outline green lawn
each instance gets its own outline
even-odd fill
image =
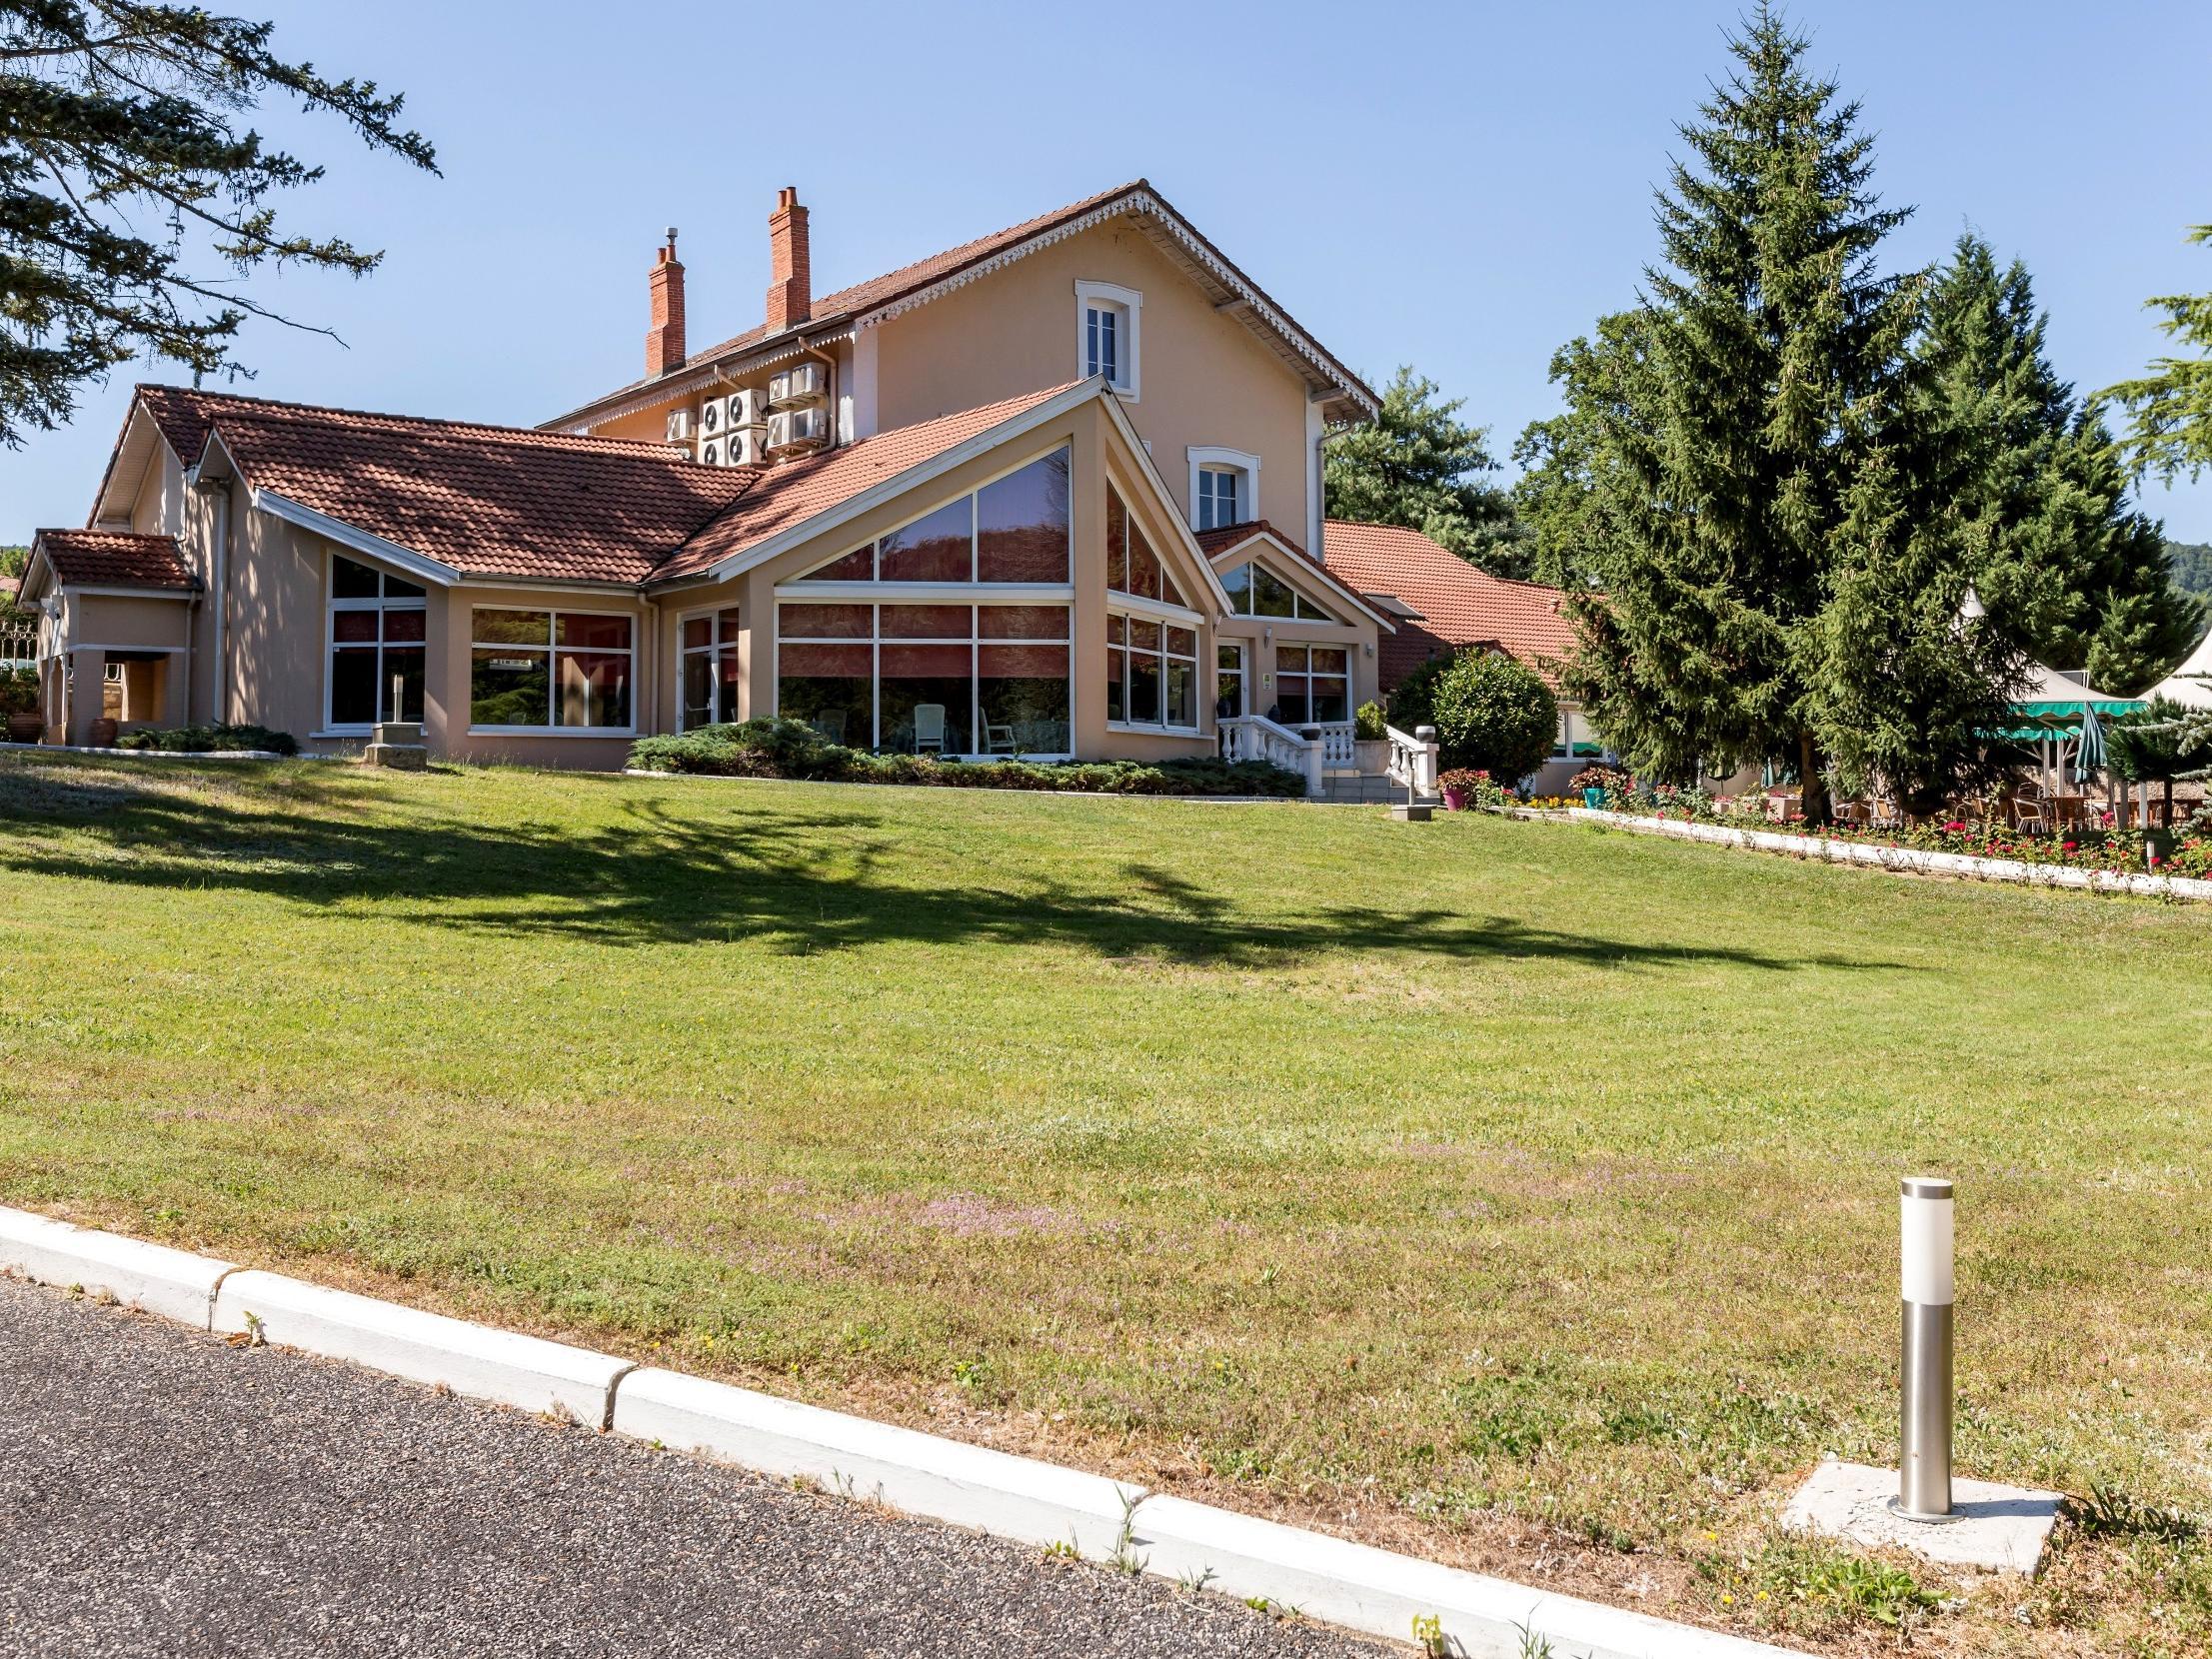
[[[1367,811],[454,770],[418,779],[334,767],[0,760],[0,887],[8,987],[0,1040],[0,1198],[1171,1483],[1201,1495],[1720,1622],[1854,1646],[1896,1599],[1768,1533],[1782,1494],[1821,1452],[1892,1458],[1896,1176],[1925,1166],[1960,1178],[1963,1470],[2106,1496],[2042,1582],[1921,1619],[1923,1643],[1989,1652],[2199,1652],[2212,1636],[2212,1548],[2187,1536],[2212,1505],[2212,910],[1896,878],[1562,827],[1463,817],[1412,828]]]

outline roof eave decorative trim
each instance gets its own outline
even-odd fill
[[[1328,357],[1304,330],[1292,322],[1200,240],[1162,200],[1148,190],[1136,190],[1097,207],[857,317],[854,332],[878,327],[1045,249],[1132,212],[1154,218],[1184,252],[1241,302],[1247,314],[1256,315],[1329,385],[1372,418],[1380,411],[1372,397]]]
[[[854,339],[856,328],[832,328],[822,334],[808,334],[809,325],[800,325],[798,330],[693,368],[686,368],[606,400],[585,405],[544,424],[539,430],[558,430],[587,436],[591,427],[664,405],[673,397],[697,392],[727,380],[731,374],[769,368],[832,343]]]
[[[452,587],[462,578],[459,570],[267,489],[256,487],[251,490],[250,503],[253,508],[374,558],[395,565],[412,576],[441,587]]]

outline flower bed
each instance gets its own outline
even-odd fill
[[[2029,864],[2126,873],[2147,872],[2212,879],[2212,826],[2202,813],[2169,835],[2156,835],[2149,847],[2141,830],[2099,828],[2035,836],[2001,825],[1955,819],[1926,825],[1873,828],[1844,825],[1815,829],[1795,815],[1780,823],[1769,820],[1765,796],[1717,797],[1705,791],[1664,786],[1640,790],[1623,782],[1605,789],[1606,813],[1835,841],[1877,848],[1924,851]]]
[[[1154,763],[976,761],[941,760],[931,756],[877,755],[832,744],[802,722],[766,719],[704,728],[680,735],[645,739],[633,745],[628,766],[642,772],[872,784],[1192,797],[1303,797],[1306,783],[1301,776],[1263,762],[1229,763],[1207,757]]]
[[[2150,869],[2059,857],[2027,858],[1946,849],[1867,835],[1825,834],[1772,824],[1743,828],[1680,817],[1643,817],[1575,807],[1568,812],[1571,819],[1641,833],[1658,834],[1839,863],[1867,865],[1898,872],[1958,876],[2007,882],[2212,900],[2212,880],[2188,874],[2163,861]]]

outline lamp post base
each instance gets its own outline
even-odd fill
[[[1824,1459],[1792,1497],[1780,1517],[1783,1527],[1869,1546],[1899,1548],[1943,1565],[2032,1576],[2037,1572],[2060,1506],[2060,1494],[1963,1479],[1953,1481],[1953,1510],[1947,1515],[1921,1519],[1899,1512],[1897,1469],[1846,1463]]]

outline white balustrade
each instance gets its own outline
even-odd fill
[[[1224,761],[1264,761],[1304,778],[1308,798],[1324,794],[1325,745],[1321,737],[1307,738],[1259,715],[1221,719],[1218,724]]]
[[[1390,758],[1386,771],[1388,777],[1417,796],[1435,796],[1440,747],[1432,727],[1422,726],[1411,736],[1393,727],[1384,728],[1390,747]]]

